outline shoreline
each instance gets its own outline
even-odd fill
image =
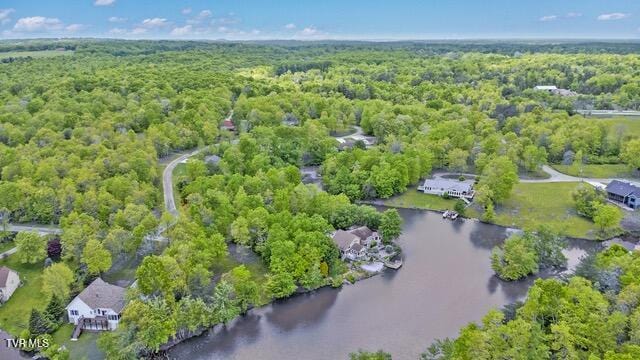
[[[389,204],[385,204],[383,200],[378,199],[374,200],[360,200],[355,203],[359,205],[367,205],[384,207],[397,209],[418,210],[442,214],[446,211],[445,210],[441,210],[416,207],[409,207]],[[600,239],[593,239],[569,236],[565,236],[566,239],[600,243],[605,241],[624,236],[630,232],[627,230],[623,229],[623,232],[619,234]],[[459,219],[468,220],[481,223],[500,227],[508,230],[517,231],[524,231],[524,229],[489,222],[485,222],[477,218],[460,215]]]
[[[157,353],[151,353],[151,358],[155,358],[159,356],[166,358],[167,352],[176,346],[184,342],[201,336],[205,336],[208,333],[217,331],[221,328],[226,326],[231,325],[241,318],[248,315],[253,311],[265,308],[281,301],[286,301],[299,296],[307,294],[327,288],[339,289],[345,286],[355,285],[359,282],[379,275],[387,271],[398,271],[384,267],[381,271],[375,272],[368,272],[362,269],[359,272],[360,276],[355,278],[353,283],[344,278],[339,286],[333,286],[330,281],[314,289],[306,289],[302,288],[297,290],[292,294],[286,297],[275,299],[259,306],[250,306],[247,311],[239,315],[227,324],[222,323],[218,323],[206,328],[197,329],[192,332],[186,332],[186,334],[178,339],[172,339],[165,344],[161,345]],[[351,273],[350,270],[344,274]]]

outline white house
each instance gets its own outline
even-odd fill
[[[97,278],[70,302],[66,308],[68,314],[69,322],[76,325],[76,330],[72,339],[77,337],[82,330],[115,330],[120,320],[121,313],[125,304],[125,289],[105,282],[101,279]]]
[[[9,299],[17,288],[19,287],[20,281],[18,273],[9,268],[3,265],[0,269],[0,302],[3,303],[9,300]]]
[[[445,194],[451,197],[460,198],[470,200],[474,197],[475,193],[473,189],[473,181],[464,181],[445,179],[426,179],[424,184],[418,187],[418,190],[428,194],[443,196]]]
[[[555,86],[551,85],[537,85],[539,86],[535,86],[535,90],[540,91],[545,91],[550,93],[555,91],[559,89]]]

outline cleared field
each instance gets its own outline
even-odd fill
[[[384,201],[384,205],[393,207],[412,208],[436,210],[453,210],[456,200],[457,199],[445,199],[440,196],[422,193],[413,188],[411,188],[404,193],[393,197]]]
[[[620,134],[624,134],[624,136],[640,137],[640,117],[614,117],[612,118],[603,118],[598,120],[601,121],[605,124],[609,130],[609,137],[614,139]]]
[[[73,55],[75,51],[69,51],[47,50],[43,50],[41,51],[22,51],[4,52],[0,52],[0,59],[25,57],[40,58],[47,57],[66,56]]]
[[[590,164],[575,164],[571,165],[550,165],[556,170],[565,174],[578,177],[599,178],[634,178],[628,166],[624,164],[604,164],[600,165]]]
[[[564,183],[521,183],[516,185],[510,198],[504,203],[496,207],[496,215],[495,224],[525,229],[535,229],[542,224],[547,224],[571,237],[593,239],[597,239],[597,228],[591,221],[578,215],[575,211],[573,200],[571,195],[573,191],[579,184],[578,182],[568,182]],[[477,210],[470,208],[468,212],[469,216],[480,217],[481,215]]]

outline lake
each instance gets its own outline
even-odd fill
[[[469,220],[443,220],[440,214],[427,211],[400,209],[404,222],[403,234],[398,241],[403,250],[404,265],[399,271],[387,270],[382,274],[339,289],[326,288],[280,301],[252,311],[225,327],[219,326],[201,336],[177,345],[167,353],[171,359],[255,359],[267,360],[296,359],[347,359],[349,353],[359,349],[374,350],[383,349],[393,355],[394,359],[416,359],[435,339],[456,336],[460,328],[473,321],[479,321],[487,311],[525,298],[528,289],[534,281],[533,277],[517,282],[504,282],[495,277],[490,267],[490,252],[493,247],[503,242],[513,230]],[[600,246],[593,242],[572,240],[566,252],[572,268],[585,253]]]

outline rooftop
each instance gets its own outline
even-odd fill
[[[613,194],[621,196],[626,196],[630,195],[634,193],[638,196],[640,196],[640,188],[630,183],[617,180],[613,180],[606,186],[606,191]]]
[[[10,272],[14,272],[13,270],[5,266],[1,266],[3,267],[0,267],[0,287],[5,287],[7,282],[8,276]]]
[[[444,190],[463,192],[469,192],[473,189],[472,182],[468,182],[451,179],[437,178],[439,179],[429,179],[425,180],[424,185],[425,188],[429,187],[430,188]]]
[[[86,304],[93,309],[99,308],[104,309],[111,309],[117,313],[121,312],[125,304],[125,289],[121,287],[104,282],[101,278],[97,278],[77,296],[81,300]]]
[[[333,234],[333,239],[337,246],[342,250],[347,250],[354,240],[359,240],[357,236],[347,231],[342,230],[338,230]]]

